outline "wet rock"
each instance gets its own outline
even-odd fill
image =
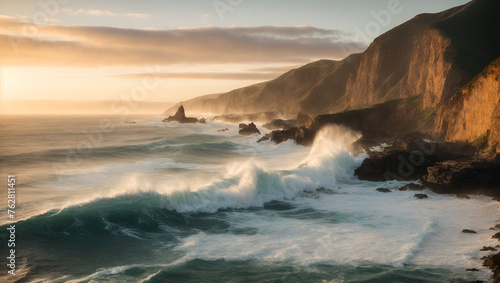
[[[253,122],[249,124],[242,123],[238,125],[240,129],[239,132],[240,135],[248,135],[257,134],[261,134],[261,133]]]
[[[493,271],[494,275],[494,282],[500,282],[500,253],[496,253],[498,254],[495,254],[484,257],[483,266],[487,266],[488,267]]]
[[[468,268],[470,269],[466,269],[466,271],[474,272],[478,272],[479,270],[475,268]]]
[[[316,133],[315,131],[312,131],[302,125],[301,127],[295,127],[285,130],[278,130],[274,131],[269,134],[269,139],[277,144],[284,142],[291,139],[295,141],[296,144],[306,146],[311,146],[314,140]]]
[[[493,247],[489,247],[483,246],[484,247],[479,250],[482,251],[496,251],[498,250]]]
[[[392,192],[390,189],[384,188],[377,188],[376,190],[383,193],[387,193]]]
[[[491,237],[494,239],[499,239],[500,241],[500,232],[497,233]]]
[[[451,160],[439,162],[427,168],[427,173],[422,177],[422,181],[434,191],[441,193],[458,193],[481,194],[485,194],[496,197],[500,196],[500,165],[487,161],[478,160],[474,161],[469,160],[465,161]]]
[[[477,234],[477,232],[473,230],[468,229],[464,229],[463,228],[462,233],[473,234]]]
[[[398,190],[401,191],[408,191],[406,190],[415,191],[422,191],[426,188],[425,187],[417,184],[411,183],[399,188]]]
[[[227,128],[223,128],[225,129],[220,129],[216,131],[218,132],[224,132],[230,130]]]
[[[201,120],[200,118],[198,122],[202,124],[206,124],[206,118],[201,118]]]
[[[258,140],[257,139],[257,143],[259,143],[263,141],[267,141],[270,140],[271,136],[271,134],[269,133],[267,134],[266,134],[263,136]]]
[[[428,198],[428,195],[426,194],[414,194],[414,197],[418,199],[424,199]]]
[[[500,229],[500,224],[496,224],[496,225],[490,228],[490,230],[495,230]]]

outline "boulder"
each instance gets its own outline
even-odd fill
[[[477,232],[473,230],[468,229],[464,229],[463,228],[462,233],[473,234],[477,234]]]
[[[393,192],[389,189],[385,188],[377,188],[376,190],[379,192],[386,193]]]
[[[426,194],[415,194],[414,197],[418,199],[424,199],[428,198],[428,195]]]
[[[240,129],[239,132],[240,135],[248,135],[257,134],[261,134],[261,133],[253,122],[249,124],[242,123],[238,125]]]

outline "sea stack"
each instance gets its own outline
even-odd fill
[[[198,121],[198,119],[193,117],[186,117],[184,107],[181,105],[173,116],[170,116],[164,119],[163,122],[170,122],[189,123],[197,123]]]

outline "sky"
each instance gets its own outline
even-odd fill
[[[462,0],[300,0],[276,1],[246,0],[151,0],[147,1],[117,0],[24,0],[18,1],[0,0],[0,101],[25,100],[130,100],[176,102],[206,94],[223,92],[274,78],[288,70],[319,59],[339,60],[351,54],[364,51],[375,37],[421,13],[439,12],[469,2]]]

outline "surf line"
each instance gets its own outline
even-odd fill
[[[16,216],[15,212],[16,204],[16,187],[15,189],[16,181],[16,175],[7,175],[7,184],[8,188],[7,197],[8,210],[7,208],[8,217],[7,224],[10,224],[7,228],[9,234],[8,247],[12,249],[9,250],[9,255],[7,258],[8,262],[7,265],[9,268],[8,273],[15,276],[16,266],[16,248],[15,250],[16,244]]]

